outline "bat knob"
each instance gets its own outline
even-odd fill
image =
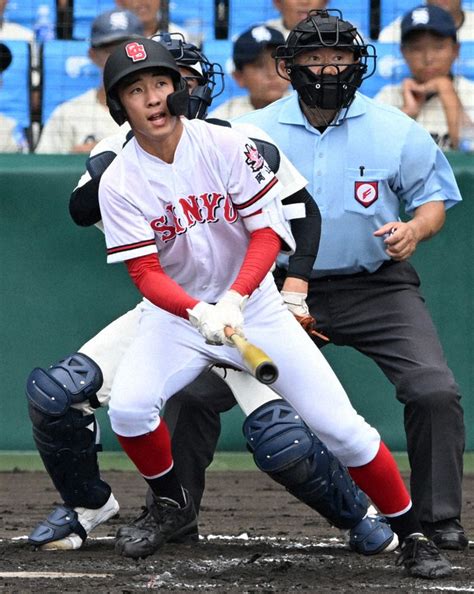
[[[255,376],[261,383],[266,384],[271,384],[275,382],[278,377],[278,369],[273,363],[269,362],[261,362],[255,369]]]

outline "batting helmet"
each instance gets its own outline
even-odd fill
[[[283,70],[303,102],[309,107],[332,110],[347,109],[353,101],[356,91],[364,80],[374,73],[376,56],[374,46],[365,44],[357,29],[350,22],[343,20],[341,11],[335,10],[311,10],[306,18],[294,27],[285,44],[277,48],[274,55],[277,61],[277,70],[280,76]],[[337,64],[338,74],[327,74],[327,68],[334,65],[323,65],[319,74],[315,74],[308,66],[298,64],[295,60],[299,54],[322,47],[327,48],[335,47],[352,51],[356,62],[351,61],[350,64]],[[369,60],[373,60],[371,68],[369,72]],[[344,70],[338,67],[344,65]]]
[[[199,48],[193,44],[187,42],[181,33],[160,33],[152,37],[152,39],[159,42],[167,48],[174,58],[178,66],[183,67],[191,71],[198,84],[190,93],[188,108],[186,116],[190,119],[205,119],[208,109],[214,99],[222,93],[224,89],[224,74],[221,65],[216,63],[211,63]]]
[[[167,106],[171,115],[179,116],[186,114],[189,98],[186,82],[182,78],[177,65],[171,53],[162,45],[147,38],[140,38],[130,41],[124,42],[115,49],[106,62],[103,74],[103,80],[107,103],[111,116],[120,125],[126,121],[127,116],[118,96],[118,89],[122,81],[131,74],[145,70],[163,69],[173,78],[174,92],[167,96]]]

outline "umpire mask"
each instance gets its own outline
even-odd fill
[[[375,48],[371,45],[366,45],[355,27],[349,22],[342,19],[342,13],[338,10],[313,10],[308,13],[308,17],[295,26],[288,37],[286,44],[277,48],[274,56],[277,62],[277,72],[284,78],[290,81],[303,103],[309,107],[337,111],[350,106],[358,89],[363,81],[375,72]],[[314,73],[309,66],[299,64],[296,58],[300,55],[321,48],[336,48],[353,53],[354,60],[347,64],[323,64],[320,73]],[[372,60],[371,68],[369,73],[369,60]],[[334,75],[333,66],[337,71]]]

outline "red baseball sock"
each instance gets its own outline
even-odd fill
[[[187,503],[183,490],[174,470],[171,449],[171,442],[169,432],[165,421],[161,420],[159,426],[153,432],[136,437],[126,437],[117,435],[119,441],[127,454],[151,488],[155,495],[173,500],[182,507]]]
[[[407,511],[411,506],[411,500],[400,473],[397,465],[391,453],[383,442],[381,442],[378,452],[372,461],[360,467],[349,467],[348,470],[351,476],[356,483],[368,496],[378,508],[383,515],[399,515]]]
[[[166,473],[172,468],[173,464],[170,435],[165,421],[161,420],[159,425],[153,432],[135,437],[127,437],[116,435],[122,447],[142,475],[146,478],[154,478]]]

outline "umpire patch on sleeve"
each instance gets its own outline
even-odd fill
[[[355,181],[354,196],[357,201],[363,206],[367,208],[373,204],[378,198],[378,181]]]

